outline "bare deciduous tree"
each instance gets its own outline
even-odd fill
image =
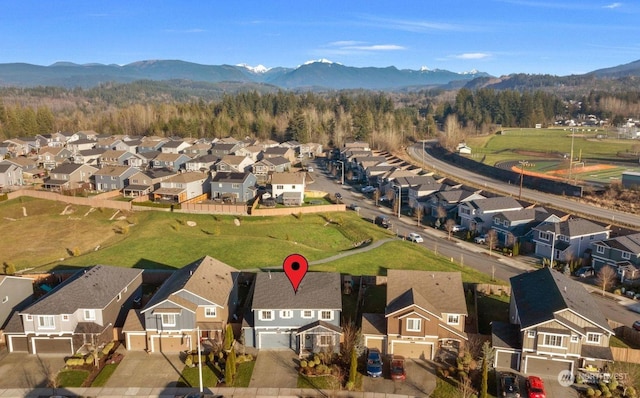
[[[615,269],[611,266],[605,265],[597,272],[596,284],[602,288],[602,295],[604,296],[606,290],[612,286],[615,282],[617,277],[617,273]]]
[[[498,236],[496,231],[494,229],[490,229],[486,234],[485,236],[486,244],[488,245],[489,249],[489,254],[491,257],[493,248],[495,247],[498,240]]]
[[[421,225],[421,221],[424,214],[424,210],[421,204],[417,203],[414,209],[414,214],[416,217],[417,221],[417,225],[420,226]]]
[[[454,228],[456,224],[454,219],[448,219],[447,220],[445,223],[445,228],[448,233],[448,239],[451,240],[451,236]]]

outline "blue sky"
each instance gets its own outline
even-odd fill
[[[401,69],[437,68],[460,72],[476,69],[496,76],[518,72],[563,75],[587,72],[640,59],[640,5],[639,1],[549,0],[420,0],[414,1],[340,0],[245,1],[205,0],[125,0],[0,0],[0,63],[19,62],[46,65],[58,62],[121,64],[150,59],[177,59],[204,64],[239,64],[294,67],[310,60],[324,58],[350,66],[395,66]]]

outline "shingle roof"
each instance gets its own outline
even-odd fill
[[[163,284],[142,311],[142,313],[162,302],[168,299],[184,306],[190,307],[197,304],[192,303],[182,297],[174,294],[180,291],[185,290],[201,297],[209,301],[222,307],[227,305],[228,297],[235,282],[236,277],[239,272],[238,270],[210,256],[206,256],[174,272]]]
[[[143,272],[139,269],[126,268],[101,265],[97,265],[79,271],[46,295],[24,310],[23,313],[32,314],[73,314],[78,308],[102,309],[114,299],[119,293]]]
[[[584,287],[563,274],[550,268],[543,268],[535,271],[521,274],[510,278],[512,290],[512,297],[515,301],[520,319],[521,328],[525,328],[555,319],[557,312],[569,309],[608,331],[612,332],[606,319],[593,299]]]
[[[275,173],[271,175],[271,185],[278,184],[304,184],[305,180],[305,173],[282,172],[284,173]]]
[[[474,200],[469,204],[485,212],[490,211],[494,211],[506,209],[515,209],[522,208],[522,205],[515,199],[511,197],[498,197],[479,199]]]
[[[133,167],[129,166],[107,166],[97,170],[94,174],[94,175],[101,176],[120,176]]]
[[[467,314],[466,304],[460,272],[443,272],[411,270],[388,270],[387,277],[387,304],[386,313],[388,314],[414,304],[439,316],[443,313]]]
[[[283,272],[261,272],[256,275],[255,288],[252,305],[252,310],[261,309],[342,309],[340,274],[324,272],[308,272],[300,284],[297,293],[295,293],[289,280]]]
[[[362,323],[361,330],[362,334],[386,335],[386,319],[384,314],[370,313],[362,313]]]
[[[640,254],[640,233],[635,234],[620,236],[610,239],[599,242],[596,244],[601,244],[615,249],[636,254]]]
[[[70,163],[63,163],[58,166],[52,170],[50,171],[50,175],[53,174],[71,174],[80,168],[87,165],[82,164]],[[88,167],[90,167],[96,170],[98,170],[97,169],[90,166]]]
[[[586,219],[580,218],[575,218],[555,223],[543,223],[534,229],[546,232],[553,232],[560,235],[573,237],[589,235],[603,232],[607,230],[607,228]]]
[[[240,183],[244,182],[247,177],[248,177],[250,173],[234,172],[218,172],[213,176],[212,182],[236,183]]]
[[[517,349],[521,348],[520,337],[520,330],[518,326],[510,323],[497,321],[491,321],[492,337],[492,346],[496,348],[506,348]]]

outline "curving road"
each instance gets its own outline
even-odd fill
[[[640,215],[632,214],[594,206],[571,199],[526,188],[522,188],[522,199],[539,204],[558,208],[587,218],[592,217],[604,221],[640,229]],[[519,186],[507,184],[501,181],[463,169],[457,167],[430,155],[426,149],[423,153],[422,142],[406,148],[407,152],[418,162],[424,161],[424,167],[447,174],[458,180],[471,182],[475,185],[483,187],[516,197],[519,195]],[[435,141],[425,141],[426,146],[434,145]]]

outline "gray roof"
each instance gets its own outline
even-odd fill
[[[15,165],[10,163],[0,162],[0,173],[4,173],[6,172],[13,167],[13,168],[17,168],[19,167]]]
[[[490,211],[488,212],[495,211],[506,209],[513,209],[522,208],[522,205],[515,199],[511,197],[503,197],[499,196],[499,197],[486,198],[482,199],[476,199],[468,203],[472,206],[485,212]]]
[[[87,165],[82,164],[70,163],[63,163],[58,166],[52,170],[51,170],[49,174],[71,174],[76,171],[82,167],[86,167]],[[87,166],[92,168],[92,169],[96,170],[98,169],[91,166]]]
[[[142,311],[142,313],[162,302],[168,299],[171,300],[174,294],[182,290],[185,290],[222,307],[227,306],[228,298],[239,272],[238,270],[220,261],[209,256],[206,256],[176,271],[167,279]],[[184,299],[180,297],[173,297],[182,304]],[[189,306],[197,307],[197,305],[192,303],[188,303]]]
[[[362,323],[361,330],[362,334],[379,335],[386,335],[386,319],[384,314],[370,313],[362,313]]]
[[[251,173],[245,172],[246,173],[240,172],[218,172],[213,176],[212,182],[233,183],[244,183]]]
[[[572,237],[595,234],[607,231],[607,228],[603,226],[582,218],[575,218],[555,223],[544,223],[534,228],[534,229],[545,232],[552,232],[556,234]]]
[[[416,305],[440,317],[443,313],[462,314],[467,314],[466,304],[460,272],[444,272],[409,270],[391,270],[387,271],[387,288],[386,315],[412,305]]]
[[[342,309],[341,285],[340,274],[324,272],[308,272],[300,284],[296,294],[291,284],[284,272],[261,272],[256,275],[255,288],[252,305],[252,310],[262,309]]]
[[[516,221],[527,221],[536,220],[538,212],[548,214],[544,208],[528,208],[526,209],[507,211],[499,213],[496,217],[500,217],[511,222]]]
[[[79,271],[26,309],[22,312],[28,314],[47,314],[51,315],[62,314],[71,314],[80,308],[95,309],[101,309],[107,306],[120,292],[137,278],[143,271],[139,269],[126,268],[101,265],[96,265]]]
[[[492,340],[491,345],[495,348],[504,348],[519,349],[521,348],[520,337],[520,330],[518,326],[510,323],[497,321],[491,321],[492,335]]]
[[[515,302],[520,319],[521,328],[527,328],[545,322],[558,319],[557,313],[562,310],[569,309],[609,332],[612,332],[605,317],[589,293],[582,285],[563,274],[550,268],[543,268],[535,271],[521,274],[510,278],[512,290],[512,297]]]
[[[475,194],[475,192],[463,189],[453,189],[451,190],[440,191],[435,194],[440,198],[440,199],[450,203],[458,203],[463,201],[467,198]]]
[[[633,254],[640,255],[640,233],[635,234],[620,236],[610,239],[595,243],[613,248],[622,251],[629,252]]]

